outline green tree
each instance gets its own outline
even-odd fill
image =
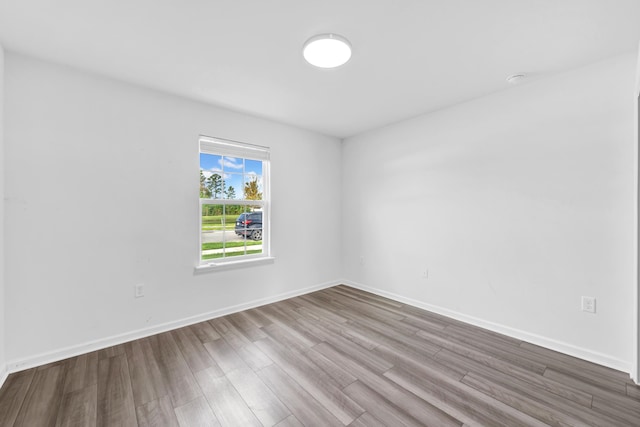
[[[216,199],[223,195],[224,187],[224,183],[222,177],[218,174],[212,174],[208,180],[207,188],[209,189],[210,197]]]
[[[258,182],[256,177],[252,181],[245,183],[244,190],[244,198],[248,200],[262,200],[262,194],[259,190]]]
[[[227,205],[226,207],[226,211],[228,215],[232,215],[236,216],[242,213],[244,209],[244,206],[240,205]]]
[[[227,190],[225,191],[227,200],[228,199],[235,199],[236,196],[234,187],[233,186],[229,186]]]
[[[207,179],[204,175],[202,170],[200,170],[200,198],[209,198],[211,197],[211,193],[208,187],[207,186]]]

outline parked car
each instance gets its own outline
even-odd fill
[[[262,240],[262,211],[257,212],[243,213],[237,218],[235,226],[235,234],[249,238],[255,241]]]

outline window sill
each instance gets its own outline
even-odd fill
[[[271,264],[275,261],[275,257],[262,257],[258,258],[248,259],[243,260],[222,262],[218,263],[211,263],[199,265],[195,267],[194,272],[195,274],[199,274],[217,271],[222,271],[232,269],[248,267],[252,266],[261,265]]]

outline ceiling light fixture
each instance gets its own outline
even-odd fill
[[[321,34],[311,38],[304,44],[303,51],[303,55],[306,61],[315,66],[321,68],[334,68],[345,64],[351,57],[351,43],[345,38],[336,34]]]

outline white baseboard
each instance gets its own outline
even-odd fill
[[[483,328],[556,351],[588,361],[628,373],[632,371],[631,363],[619,359],[612,356],[586,349],[549,338],[481,319],[448,309],[378,289],[348,280],[342,280],[343,284],[403,303]]]
[[[27,358],[9,361],[4,368],[4,378],[0,385],[1,386],[8,374],[61,360],[138,339],[219,317],[283,300],[341,284],[341,281],[333,281],[276,295],[255,300],[178,320],[93,341],[56,350]]]
[[[15,372],[54,362],[127,342],[230,314],[283,300],[341,284],[366,291],[381,296],[483,328],[595,363],[625,372],[632,372],[631,364],[614,357],[513,328],[491,322],[441,307],[433,305],[348,280],[337,280],[260,299],[216,310],[163,324],[60,349],[30,357],[11,361],[0,367],[0,387],[4,384],[9,374]]]

